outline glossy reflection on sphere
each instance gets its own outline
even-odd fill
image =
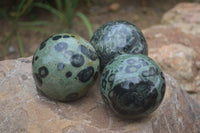
[[[118,56],[111,61],[107,65],[103,71],[100,83],[100,90],[102,97],[104,100],[116,114],[124,118],[131,119],[146,116],[154,111],[160,104],[164,96],[165,92],[165,80],[162,72],[157,64],[153,60],[146,56],[141,54],[132,55],[130,54],[126,54]]]
[[[74,34],[63,33],[54,35],[43,41],[36,51],[33,57],[32,62],[32,69],[33,77],[35,81],[37,89],[46,95],[46,96],[56,100],[63,101],[72,101],[77,99],[85,95],[93,81],[97,78],[99,69],[99,59],[94,49],[91,44],[79,36]]]
[[[112,21],[105,24],[98,29],[97,30],[90,41],[93,46],[95,49],[100,59],[100,67],[101,71],[102,71],[108,62],[112,59],[117,56],[125,53],[138,54],[138,53],[147,55],[148,53],[148,47],[145,39],[140,29],[136,26],[126,21],[123,21],[120,20],[116,21]]]

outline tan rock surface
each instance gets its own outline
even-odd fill
[[[200,102],[200,55],[200,46],[199,41],[200,43],[200,4],[194,3],[181,3],[176,6],[165,14],[162,19],[162,25],[154,26],[144,30],[144,34],[146,38],[149,45],[149,54],[161,67],[165,71],[178,80],[179,83],[181,83],[183,89],[187,90],[189,92],[194,92],[190,94]],[[176,56],[181,53],[184,55],[181,57]]]
[[[173,8],[166,13],[165,14],[162,19],[162,23],[165,24],[185,23],[192,24],[190,23],[195,24],[200,24],[200,4],[196,3],[181,3],[179,4],[178,4]]]
[[[167,74],[165,74],[167,87],[164,100],[159,108],[152,114],[148,117],[140,120],[130,121],[117,118],[102,101],[98,88],[99,88],[99,80],[97,80],[95,84],[84,98],[74,102],[66,103],[51,101],[37,92],[31,73],[31,57],[27,58],[23,58],[16,60],[8,60],[0,62],[0,72],[1,76],[0,83],[0,133],[14,133],[18,132],[37,133],[113,133],[130,133],[134,132],[138,133],[145,132],[152,133],[157,132],[168,133],[166,132],[189,133],[187,132],[194,133],[200,131],[200,107],[198,103],[188,96],[188,94],[181,90],[177,82]]]
[[[195,57],[195,53],[193,49],[180,44],[172,44],[170,45],[164,45],[159,48],[153,49],[151,51],[150,56],[159,63],[162,69],[169,74],[179,81],[180,84],[182,88],[189,92],[197,92],[196,83],[197,81],[193,79],[196,77],[197,70],[194,62]]]

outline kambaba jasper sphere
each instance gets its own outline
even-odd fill
[[[91,44],[84,39],[79,36],[74,34],[63,33],[54,35],[47,39],[43,42],[41,44],[36,51],[33,57],[32,64],[32,69],[33,75],[37,88],[47,96],[53,99],[61,101],[72,101],[77,99],[85,95],[93,81],[97,78],[99,70],[99,59],[94,49]]]
[[[102,71],[108,62],[118,55],[125,54],[125,53],[136,54],[140,53],[141,54],[148,55],[148,48],[147,43],[140,29],[136,26],[135,25],[128,22],[126,21],[118,20],[116,21],[112,21],[105,24],[96,30],[90,41],[91,45],[92,44],[96,51],[100,59],[100,70]]]
[[[157,64],[150,58],[144,55],[140,54],[132,55],[134,54],[126,54],[118,56],[108,63],[103,71],[102,76],[100,82],[100,91],[103,99],[118,116],[128,119],[132,119],[141,117],[146,116],[154,111],[160,104],[164,96],[166,87],[165,83],[165,79],[161,70]]]

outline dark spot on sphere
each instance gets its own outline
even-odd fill
[[[105,91],[106,87],[107,81],[104,79],[102,81],[102,87]]]
[[[60,63],[58,63],[57,66],[57,70],[60,71],[64,69],[65,65],[66,64]]]
[[[68,44],[64,42],[59,42],[59,43],[54,46],[56,47],[54,47],[57,52],[60,52],[67,49],[68,48]]]
[[[80,45],[79,48],[80,50],[85,56],[94,61],[95,60],[99,57],[95,54],[97,53],[89,49],[85,46],[84,45]]]
[[[94,76],[94,80],[96,80],[98,77],[98,72],[96,72]]]
[[[35,58],[35,61],[37,61],[39,57],[37,55]]]
[[[39,75],[41,78],[45,78],[48,74],[49,73],[48,69],[44,66],[43,66],[39,68]]]
[[[34,72],[33,77],[36,83],[39,87],[42,86],[42,80],[38,74],[36,72],[35,74]]]
[[[77,78],[78,76],[78,78],[81,82],[85,82],[89,81],[92,76],[94,72],[94,68],[90,66],[91,67],[86,67],[88,68],[84,69],[78,73]]]
[[[70,59],[70,61],[73,67],[74,66],[75,67],[79,67],[83,65],[85,61],[83,56],[79,54],[74,54]]]
[[[53,40],[57,40],[61,38],[61,35],[56,35],[58,36],[55,36],[51,39]]]
[[[39,49],[41,50],[46,46],[46,42],[48,40],[43,41],[40,45]]]
[[[73,36],[72,34],[71,37],[75,38],[74,34]]]
[[[134,114],[136,115],[144,112],[148,110],[151,106],[155,104],[157,96],[158,96],[157,91],[154,87],[153,83],[150,81],[142,81],[142,79],[139,83],[135,84],[130,81],[125,81],[116,85],[109,93],[108,95],[110,100],[111,100],[113,108],[118,112],[125,115]],[[151,91],[152,89],[152,93]]]
[[[70,71],[69,70],[66,74],[67,79],[68,78],[72,76],[72,72]]]
[[[74,100],[78,98],[79,94],[75,92],[76,93],[72,93],[66,96],[66,99],[69,100]]]
[[[165,80],[165,78],[163,72],[160,73],[160,74],[163,80]]]
[[[44,48],[46,46],[46,42],[49,41],[47,40],[53,36],[51,36],[49,37],[44,41],[41,43],[39,48],[40,50]]]
[[[64,35],[63,38],[70,38],[70,36],[68,35]]]

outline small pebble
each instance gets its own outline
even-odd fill
[[[120,4],[118,3],[113,3],[109,6],[109,10],[114,12],[119,10],[120,6]]]

